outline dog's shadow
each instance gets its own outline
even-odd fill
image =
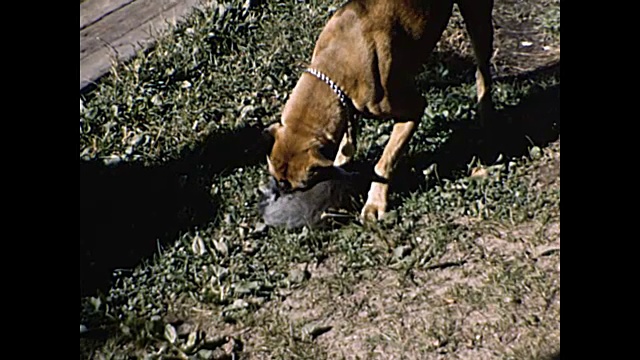
[[[179,233],[216,220],[218,200],[212,197],[210,190],[214,176],[229,169],[256,164],[264,160],[265,144],[262,140],[262,127],[245,127],[233,132],[214,134],[192,150],[187,150],[175,160],[159,166],[145,166],[139,163],[125,163],[113,166],[104,165],[101,161],[80,161],[80,286],[81,296],[92,294],[97,290],[105,291],[110,284],[114,269],[130,269],[153,254],[168,241],[174,240]]]
[[[392,209],[407,194],[428,185],[422,172],[435,163],[439,179],[454,178],[465,171],[474,157],[485,164],[492,164],[500,154],[505,158],[517,158],[527,154],[532,145],[543,147],[559,138],[560,130],[560,83],[545,88],[533,86],[530,92],[515,105],[507,106],[495,112],[491,120],[484,127],[479,128],[474,121],[451,121],[434,125],[443,129],[447,128],[453,130],[450,138],[434,152],[411,152],[399,161],[391,184],[392,192],[398,195],[388,204]],[[502,82],[516,85],[525,81],[543,82],[553,77],[559,78],[560,70],[559,62],[522,74],[495,79],[495,83]],[[360,172],[365,177],[371,176],[373,163],[357,162],[348,165],[347,170]],[[446,81],[444,82],[418,83],[422,86],[448,87],[456,82]],[[471,74],[464,66],[459,66],[458,78],[467,77]],[[415,136],[411,142],[422,141]],[[361,189],[361,195],[366,194],[366,189]],[[435,128],[429,131],[437,132]]]

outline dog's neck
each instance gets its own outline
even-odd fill
[[[338,96],[330,86],[312,73],[304,72],[301,76],[293,90],[286,104],[282,114],[282,124],[298,136],[307,137],[313,141],[323,145],[339,143],[344,133],[350,112],[348,108],[342,104]],[[305,119],[305,121],[295,121],[298,119]]]
[[[334,82],[331,78],[316,69],[312,68],[308,68],[304,71],[315,76],[320,80],[326,83],[336,95],[340,103],[344,107],[348,110],[352,110],[352,104],[349,104],[349,100],[350,100],[343,90],[342,90],[338,84]]]

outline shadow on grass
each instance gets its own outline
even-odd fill
[[[466,173],[467,167],[474,157],[486,164],[492,164],[500,154],[507,159],[526,155],[532,145],[543,147],[558,139],[560,132],[560,84],[543,88],[534,88],[517,105],[505,107],[495,112],[492,120],[483,128],[478,128],[473,121],[456,122],[454,121],[435,125],[454,130],[449,139],[434,152],[422,152],[414,153],[402,158],[398,164],[392,184],[392,192],[403,195],[428,185],[422,172],[435,162],[439,179],[454,178],[462,172]],[[515,76],[498,78],[494,81],[515,84],[530,80],[537,83],[560,75],[560,61],[549,66]],[[372,174],[373,163],[355,163],[344,167],[351,171],[358,171],[366,178]],[[449,86],[453,83],[419,82],[421,86]],[[397,202],[403,200],[397,198],[388,205],[392,208],[398,205]],[[420,141],[417,137],[410,141]],[[366,194],[365,188],[362,194]]]
[[[560,351],[558,351],[558,352],[554,354],[546,360],[560,360]]]
[[[255,164],[264,160],[265,146],[262,140],[262,127],[244,127],[234,132],[213,135],[193,150],[187,151],[176,160],[159,166],[147,166],[137,163],[125,163],[109,167],[100,162],[80,162],[80,288],[81,296],[92,294],[97,290],[105,291],[110,284],[113,269],[130,269],[155,253],[159,244],[174,240],[179,233],[216,220],[217,202],[210,194],[210,187],[214,176],[230,169]]]
[[[436,153],[419,153],[411,155],[404,159],[402,166],[398,172],[398,182],[402,183],[411,167],[421,175],[421,172],[435,162],[440,177],[448,178],[461,171],[466,171],[467,166],[474,156],[486,164],[492,164],[500,154],[507,158],[516,158],[528,154],[529,148],[535,146],[543,147],[558,139],[560,132],[560,83],[545,88],[535,87],[516,105],[506,107],[496,112],[491,120],[482,128],[476,127],[474,122],[469,121],[442,125],[452,127],[453,133],[446,143],[441,146]],[[517,83],[527,80],[538,82],[560,75],[560,63],[515,76],[496,79],[496,82]],[[412,177],[424,178],[413,173]]]

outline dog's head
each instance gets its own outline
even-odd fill
[[[280,123],[275,123],[265,129],[265,133],[271,141],[272,145],[270,153],[267,157],[268,167],[269,172],[277,182],[278,186],[281,190],[287,191],[301,189],[311,185],[317,179],[327,170],[333,168],[333,162],[321,154],[320,150],[321,144],[315,140],[297,136]]]

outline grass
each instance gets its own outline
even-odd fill
[[[278,358],[404,358],[534,359],[559,351],[559,1],[496,2],[496,101],[500,119],[496,127],[480,131],[473,128],[475,91],[468,42],[457,11],[434,56],[418,79],[429,104],[393,185],[392,214],[385,222],[365,227],[354,224],[326,231],[264,229],[257,214],[258,184],[266,179],[261,127],[277,120],[282,106],[310,55],[316,36],[339,2],[329,1],[260,3],[228,1],[199,10],[170,32],[160,36],[156,45],[127,63],[115,65],[93,91],[81,97],[80,122],[81,195],[81,324],[88,330],[81,334],[81,358],[112,359],[143,358]],[[391,125],[365,118],[354,167],[369,167],[380,154]]]

